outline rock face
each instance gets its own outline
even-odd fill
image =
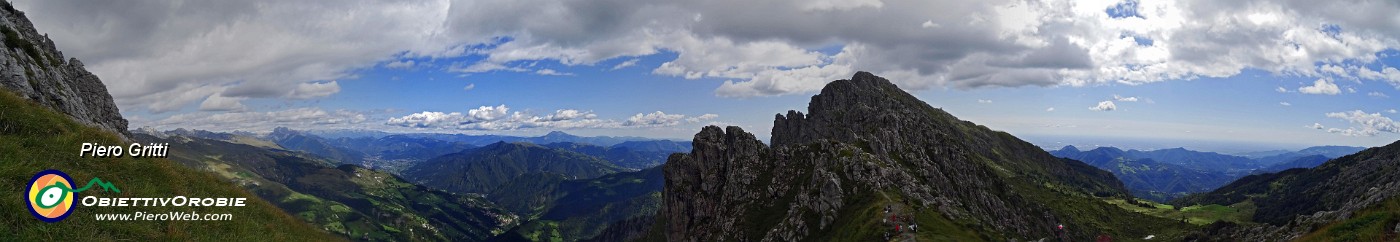
[[[111,96],[99,78],[85,70],[83,64],[75,58],[64,61],[64,56],[55,47],[53,42],[34,28],[23,12],[14,9],[10,2],[2,2],[0,6],[0,29],[3,33],[3,44],[4,48],[0,48],[0,87],[8,90],[67,115],[80,122],[130,137],[127,127],[128,123],[121,115]]]
[[[881,208],[893,208],[898,216],[917,216],[919,224],[945,224],[933,228],[970,234],[964,238],[942,233],[905,237],[921,239],[986,240],[1030,240],[1053,237],[1055,225],[1113,224],[1118,211],[1100,209],[1095,197],[1127,197],[1124,187],[1113,175],[1077,161],[1057,158],[1015,137],[958,119],[913,97],[883,78],[861,71],[850,80],[833,81],[811,100],[807,116],[794,110],[775,118],[770,147],[738,127],[706,127],[694,136],[692,153],[671,155],[664,170],[666,179],[663,207],[654,226],[663,226],[664,238],[649,239],[672,241],[794,241],[809,239],[830,240],[879,240],[897,224],[881,221]],[[1093,218],[1075,217],[1077,212],[1052,208],[1066,199],[1082,199],[1065,201],[1093,201],[1084,209],[1114,214]],[[1067,237],[1089,239],[1094,231],[1070,231]]]

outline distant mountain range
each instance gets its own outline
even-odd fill
[[[1275,151],[1256,159],[1210,152],[1203,152],[1177,148],[1147,151],[1131,150],[1124,151],[1113,147],[1100,147],[1084,152],[1073,146],[1067,146],[1061,149],[1049,152],[1055,156],[1083,161],[1095,167],[1114,173],[1136,196],[1160,202],[1164,202],[1190,194],[1210,191],[1245,175],[1268,172],[1275,172],[1293,168],[1310,168],[1330,159],[1353,153],[1365,148],[1340,146],[1325,146],[1311,147],[1297,151]]]
[[[239,185],[288,212],[329,231],[350,238],[366,240],[449,240],[464,238],[484,239],[520,220],[515,215],[481,198],[447,193],[412,184],[392,174],[368,169],[353,165],[339,165],[334,161],[279,149],[240,144],[167,132],[160,136],[139,132],[133,136],[140,142],[168,143],[182,148],[172,150],[171,159],[190,167],[214,173]],[[396,228],[392,232],[382,228]],[[216,135],[227,139],[231,136]]]
[[[488,193],[513,180],[532,173],[540,174],[545,173],[561,175],[568,179],[588,179],[623,171],[624,169],[599,158],[575,152],[527,143],[514,143],[498,142],[478,148],[438,157],[413,166],[403,171],[403,175],[418,183],[458,193]]]
[[[1199,238],[1247,241],[1276,241],[1299,240],[1334,241],[1381,241],[1394,240],[1399,227],[1397,213],[1400,209],[1400,160],[1400,141],[1385,146],[1367,149],[1331,160],[1311,169],[1289,169],[1281,172],[1247,176],[1209,193],[1193,195],[1172,202],[1179,205],[1200,204],[1216,204],[1257,208],[1250,220],[1261,224],[1219,223],[1206,228]]]
[[[300,131],[283,128],[277,128],[263,137],[286,149],[306,152],[347,164],[356,164],[375,169],[397,173],[414,165],[433,158],[500,142],[540,144],[595,156],[611,162],[615,165],[631,169],[643,169],[660,165],[671,153],[686,152],[689,148],[688,142],[627,137],[611,137],[607,136],[589,137],[576,136],[557,131],[538,137],[526,137],[483,135],[439,134],[396,134],[364,132],[331,132],[339,138],[325,138],[308,131]]]

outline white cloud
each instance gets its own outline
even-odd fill
[[[1274,90],[1277,92],[1282,93],[1286,93],[1291,92],[1283,87],[1278,87]]]
[[[1363,79],[1385,81],[1395,86],[1400,89],[1400,70],[1393,67],[1384,67],[1380,72],[1363,67],[1357,68],[1357,76]]]
[[[1370,92],[1366,95],[1373,97],[1386,98],[1390,97],[1388,95],[1380,92]]]
[[[337,81],[330,81],[328,82],[309,82],[297,84],[295,88],[289,93],[284,96],[291,99],[310,99],[324,97],[340,92],[340,87]]]
[[[618,70],[636,65],[638,63],[639,59],[634,58],[620,63],[611,68],[611,70]]]
[[[1309,94],[1336,95],[1340,93],[1339,87],[1330,80],[1325,78],[1316,80],[1313,85],[1309,86],[1304,86],[1297,89],[1299,93]]]
[[[1327,64],[1317,66],[1319,72],[1342,78],[1355,79],[1356,77],[1350,75],[1346,69],[1341,66],[1337,65]]]
[[[571,109],[560,109],[545,115],[537,115],[522,111],[510,112],[506,104],[496,106],[483,106],[470,110],[466,113],[425,111],[404,116],[388,118],[384,124],[389,126],[411,128],[421,130],[467,130],[490,131],[537,129],[606,129],[663,127],[704,122],[718,118],[717,114],[707,114],[691,117],[681,114],[669,114],[659,111],[652,113],[639,113],[623,121],[599,118],[594,112]]]
[[[993,103],[993,101],[991,100],[982,99],[978,99],[977,101],[978,103],[987,104]]]
[[[1055,111],[1055,108],[1054,107],[1050,107],[1045,110],[1047,112],[1051,112]]]
[[[243,111],[247,109],[247,107],[241,103],[242,98],[236,98],[224,97],[218,94],[214,94],[205,99],[199,106],[199,111]]]
[[[534,72],[537,74],[541,75],[562,76],[571,76],[575,75],[573,73],[561,72],[551,69],[541,69]]]
[[[1390,109],[1385,112],[1387,112],[1392,114],[1396,114],[1397,112],[1397,110],[1395,109]]]
[[[931,20],[930,20],[923,22],[921,25],[922,28],[934,28],[941,27],[941,25],[937,23],[935,23]]]
[[[350,78],[356,69],[371,67],[401,54],[413,56],[444,52],[463,41],[438,38],[444,32],[442,22],[447,16],[448,2],[366,2],[351,4],[333,1],[159,2],[133,3],[66,1],[17,1],[15,6],[24,10],[40,31],[48,34],[65,54],[82,59],[88,69],[101,78],[123,111],[142,109],[157,112],[176,110],[206,98],[209,94],[185,99],[186,93],[201,92],[209,87],[224,88],[222,96],[232,98],[318,98],[335,92],[289,93],[305,86],[306,82]]]
[[[503,104],[495,107],[489,106],[481,106],[475,109],[469,110],[467,117],[471,118],[474,121],[489,121],[499,119],[506,116],[509,109],[506,105]]]
[[[471,73],[495,71],[548,72],[519,64],[551,60],[565,66],[594,65],[603,61],[671,53],[676,57],[652,70],[655,74],[695,79],[708,77],[720,83],[714,94],[733,98],[815,92],[825,83],[863,69],[887,77],[904,88],[1082,85],[1121,83],[1132,85],[1162,81],[1232,76],[1252,68],[1283,76],[1349,78],[1337,70],[1342,63],[1375,63],[1378,52],[1399,47],[1400,21],[1387,21],[1400,7],[1388,1],[1279,1],[1141,0],[1126,8],[1137,15],[1113,18],[1104,11],[1119,5],[1117,1],[1046,0],[936,1],[903,0],[817,1],[781,0],[757,4],[747,1],[668,1],[622,0],[605,2],[538,0],[423,1],[378,1],[349,4],[339,1],[284,1],[104,3],[20,0],[16,4],[67,53],[86,60],[90,69],[104,79],[121,105],[173,109],[205,99],[209,94],[179,97],[201,89],[229,87],[225,97],[288,98],[284,90],[309,81],[346,79],[358,71],[392,60],[480,55],[482,60],[450,66],[449,71]],[[1400,87],[1400,71],[1389,68],[1374,71],[1394,84]],[[842,46],[836,54],[818,51],[834,46]]]
[[[687,122],[696,123],[704,121],[709,120],[715,119],[719,117],[717,114],[704,114],[695,117],[687,118]]]
[[[474,83],[470,83],[464,87],[463,90],[466,91],[470,91],[474,89],[475,88],[475,84]]]
[[[421,128],[448,125],[453,125],[463,120],[465,116],[457,112],[450,113],[436,112],[428,112],[424,112],[416,113],[401,117],[389,119],[386,124],[400,126]]]
[[[1103,101],[1098,103],[1098,105],[1091,107],[1089,107],[1090,110],[1097,111],[1111,111],[1116,110],[1116,106],[1114,102],[1110,101]]]
[[[1354,71],[1360,79],[1373,80],[1384,80],[1385,76],[1380,72],[1364,67],[1352,67],[1355,69]]]
[[[1400,70],[1392,67],[1388,67],[1382,72],[1385,78],[1385,80],[1389,82],[1396,87],[1400,87]]]
[[[543,120],[554,121],[559,121],[577,119],[593,119],[597,118],[597,115],[590,111],[582,111],[571,109],[561,109],[550,115],[545,116]]]
[[[1136,97],[1123,97],[1116,94],[1114,94],[1112,98],[1116,101],[1129,102],[1134,102],[1138,101],[1138,98]]]
[[[1351,128],[1343,129],[1333,128],[1329,128],[1325,131],[1332,133],[1339,134],[1345,136],[1364,137],[1368,137],[1373,136],[1379,133],[1379,132],[1375,130],[1363,129]]]
[[[414,60],[402,60],[400,61],[395,61],[384,64],[384,67],[392,69],[409,69],[413,68],[416,64]]]
[[[1304,126],[1311,129],[1317,129],[1319,130],[1324,129],[1324,126],[1319,123],[1315,123],[1313,124],[1308,126]]]
[[[639,113],[631,117],[622,125],[626,126],[671,126],[679,124],[679,122],[685,119],[685,115],[679,114],[667,114],[660,111],[645,114]]]
[[[1356,126],[1345,129],[1331,128],[1327,132],[1340,134],[1348,136],[1373,136],[1382,132],[1386,132],[1395,133],[1400,132],[1400,125],[1391,119],[1383,116],[1379,113],[1366,113],[1360,110],[1353,110],[1355,111],[1327,113],[1326,116],[1330,118],[1335,118],[1344,120]]]
[[[1280,102],[1278,103],[1282,106],[1292,106],[1292,104],[1288,102]]]

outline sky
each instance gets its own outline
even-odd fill
[[[968,120],[1051,147],[1063,144],[1199,148],[1209,150],[1296,148],[1314,145],[1380,146],[1400,140],[1400,100],[1400,1],[1131,0],[953,1],[817,0],[732,1],[644,0],[553,1],[549,0],[417,1],[140,1],[15,0],[14,4],[68,56],[78,58],[104,82],[132,127],[265,132],[275,127],[520,135],[539,135],[557,129],[575,134],[687,139],[705,125],[737,125],[766,139],[775,114],[799,109],[826,83],[864,70],[887,78],[928,103]]]

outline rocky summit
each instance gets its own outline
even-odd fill
[[[886,79],[862,71],[849,80],[832,81],[810,101],[807,115],[793,110],[775,118],[770,147],[739,127],[706,127],[694,136],[692,153],[672,155],[665,166],[664,206],[652,231],[663,231],[649,239],[673,241],[780,241],[821,240],[852,241],[885,240],[1029,240],[1063,238],[1082,241],[1106,234],[1140,237],[1148,235],[1147,226],[1162,232],[1179,225],[1165,220],[1128,212],[1099,201],[1103,199],[1129,197],[1122,184],[1111,174],[1077,161],[1057,158],[1031,144],[1004,133],[958,119],[911,96]],[[1072,229],[1057,229],[1060,224]]]
[[[23,13],[17,10],[8,2],[2,2],[0,6],[0,32],[3,32],[3,44],[4,48],[0,48],[0,87],[15,92],[21,96],[67,115],[80,122],[129,137],[127,120],[122,117],[110,94],[99,78],[86,70],[81,62],[75,58],[70,58],[65,62],[63,55],[46,35],[41,35]]]

